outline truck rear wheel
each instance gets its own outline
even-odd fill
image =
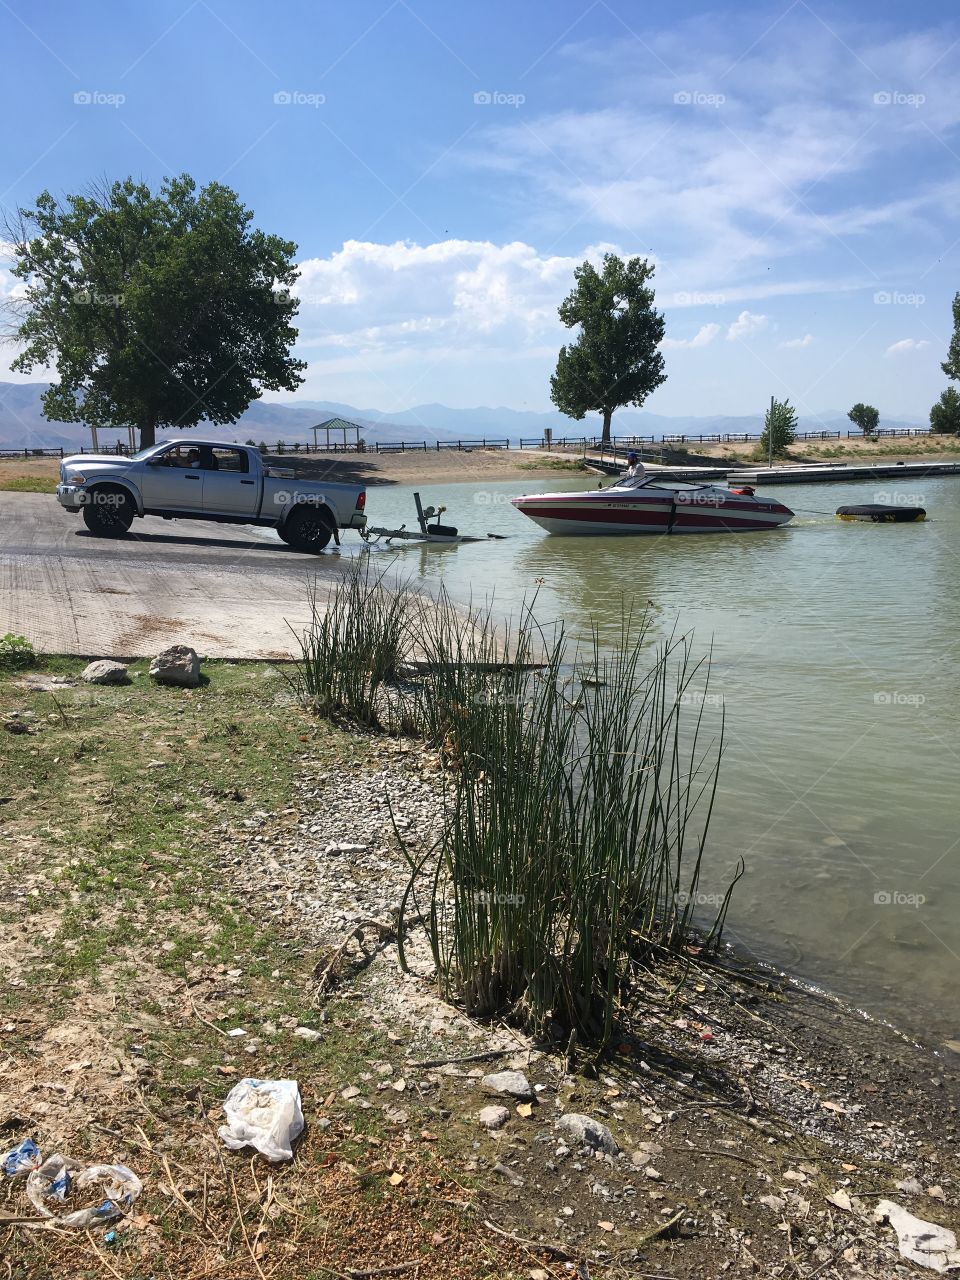
[[[135,514],[133,504],[128,494],[121,489],[105,488],[97,488],[88,492],[82,509],[83,519],[87,529],[96,536],[117,538],[124,535],[131,527]]]
[[[333,533],[331,521],[325,513],[303,505],[292,513],[279,531],[281,538],[296,550],[309,553],[319,553],[328,545]]]

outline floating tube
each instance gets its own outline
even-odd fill
[[[836,511],[836,516],[842,520],[881,523],[905,523],[923,521],[926,517],[925,508],[910,506],[891,506],[883,504],[842,505]]]

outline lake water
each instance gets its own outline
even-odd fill
[[[721,697],[727,721],[720,790],[709,839],[705,893],[720,889],[741,856],[747,865],[729,916],[728,940],[758,957],[852,999],[865,1009],[927,1039],[960,1038],[960,689],[960,477],[892,483],[773,486],[767,491],[798,512],[793,524],[771,533],[693,537],[550,537],[508,504],[514,495],[592,487],[580,477],[479,485],[421,486],[424,502],[449,507],[443,519],[466,533],[502,532],[506,540],[447,548],[409,546],[376,554],[409,575],[445,585],[457,600],[494,598],[498,612],[507,612],[537,591],[537,615],[543,623],[561,617],[571,632],[586,635],[594,622],[608,644],[616,641],[622,598],[650,611],[654,638],[693,632],[695,653],[713,652],[707,722],[719,727]],[[928,510],[926,523],[897,525],[845,524],[831,515],[842,502],[916,501]],[[375,487],[367,492],[370,523],[416,527],[410,487]]]

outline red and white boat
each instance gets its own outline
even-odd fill
[[[623,478],[607,488],[589,491],[524,496],[511,499],[514,506],[549,533],[567,535],[644,534],[691,534],[745,532],[772,529],[787,523],[795,513],[779,502],[757,496],[749,489],[733,490],[710,484],[688,484],[648,474],[643,476]]]

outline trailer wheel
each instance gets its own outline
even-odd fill
[[[123,536],[131,527],[135,514],[134,506],[128,494],[123,490],[118,488],[98,487],[88,492],[82,509],[83,519],[87,529],[96,536],[115,538]]]
[[[328,545],[333,534],[332,522],[325,512],[308,506],[301,506],[292,513],[278,531],[280,535],[293,549],[308,553],[319,553]]]

